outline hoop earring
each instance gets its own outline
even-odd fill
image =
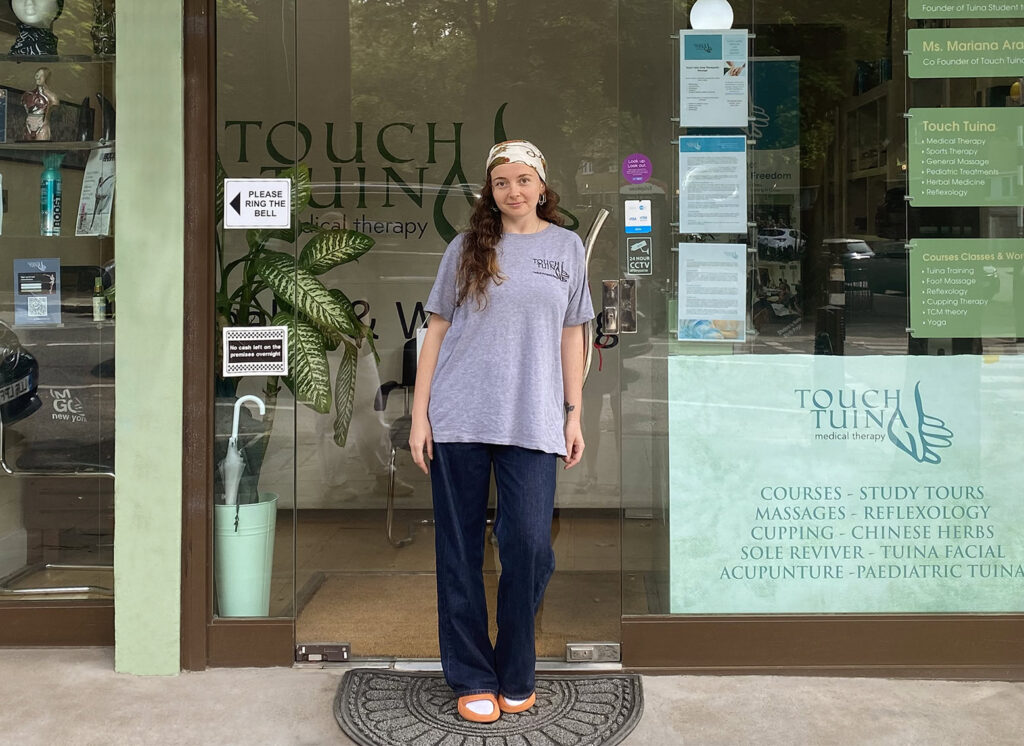
[[[541,206],[545,205],[547,202],[547,198],[546,193],[542,193],[538,201],[538,205]]]
[[[492,213],[497,213],[500,211],[499,210],[496,205],[493,205],[489,208]]]

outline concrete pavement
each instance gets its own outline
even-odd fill
[[[350,744],[337,725],[332,712],[333,697],[344,668],[215,669],[169,677],[140,677],[114,673],[112,649],[46,649],[0,649],[0,742],[23,745],[268,744],[293,745]],[[1019,744],[1024,742],[1024,683],[785,677],[666,676],[644,677],[645,711],[641,722],[625,742],[627,746],[675,746],[681,744],[900,744]]]

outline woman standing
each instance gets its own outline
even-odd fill
[[[459,698],[459,715],[474,722],[494,722],[502,712],[523,712],[535,704],[534,680],[535,658],[534,619],[555,564],[550,537],[558,456],[571,468],[585,450],[580,425],[585,322],[593,318],[582,241],[561,225],[557,195],[546,183],[546,161],[538,148],[524,140],[496,144],[488,154],[485,181],[466,232],[455,238],[446,250],[426,306],[431,317],[419,359],[410,443],[414,461],[431,476],[435,517],[440,655],[446,680]],[[487,505],[492,468],[498,493],[495,530],[502,570],[498,588],[496,645],[490,643],[482,570]]]

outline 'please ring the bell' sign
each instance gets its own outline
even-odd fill
[[[249,179],[228,178],[224,179],[224,229],[277,228],[289,228],[291,224],[291,181],[287,179]]]

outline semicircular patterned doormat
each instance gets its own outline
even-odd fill
[[[639,722],[643,708],[642,684],[639,675],[538,675],[536,682],[537,704],[525,713],[503,715],[495,723],[479,724],[465,721],[458,715],[456,698],[439,673],[400,672],[384,669],[352,669],[343,676],[334,699],[334,715],[345,734],[361,746],[460,746],[471,744],[495,746],[612,746],[621,742]]]

